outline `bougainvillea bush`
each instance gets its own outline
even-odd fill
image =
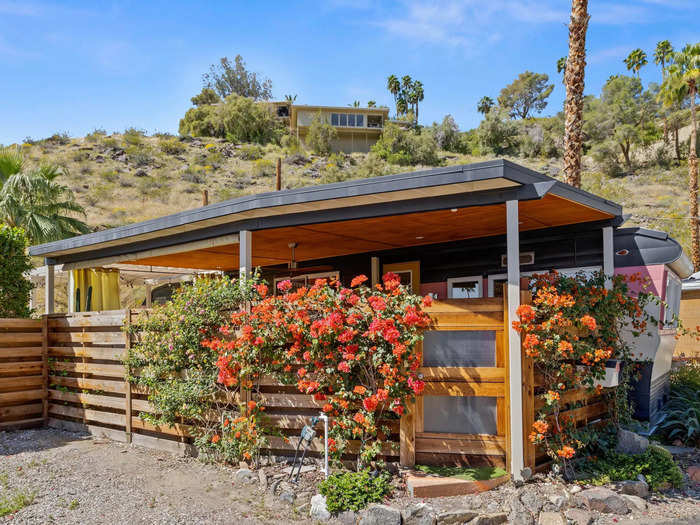
[[[521,333],[524,352],[534,360],[535,368],[542,376],[546,390],[541,396],[544,400],[544,408],[537,414],[530,438],[535,444],[544,446],[547,453],[567,470],[578,453],[596,439],[595,429],[576,429],[575,424],[560,414],[567,403],[562,399],[566,391],[584,387],[592,393],[602,394],[602,388],[595,382],[605,377],[606,360],[619,359],[630,365],[634,357],[628,341],[647,333],[647,323],[658,323],[645,312],[645,305],[658,300],[647,290],[648,286],[639,275],[609,277],[600,272],[590,277],[582,273],[571,277],[553,272],[534,276],[530,286],[533,296],[532,305],[522,304],[517,311],[519,319],[512,324]],[[613,421],[618,424],[627,422],[631,416],[628,398],[629,378],[634,366],[624,366],[622,382],[613,395]],[[633,295],[630,283],[636,283],[641,290]]]
[[[150,312],[140,315],[130,328],[135,341],[125,358],[130,382],[148,388],[148,399],[155,409],[155,413],[144,413],[140,416],[155,424],[171,425],[181,423],[191,424],[190,432],[195,435],[197,447],[203,454],[234,462],[243,455],[242,446],[231,446],[227,439],[239,431],[252,450],[259,436],[250,434],[257,424],[257,411],[251,411],[249,418],[247,407],[239,408],[242,401],[237,385],[224,385],[216,381],[219,370],[217,366],[218,352],[201,343],[219,335],[219,327],[227,321],[232,312],[240,310],[246,302],[255,298],[257,293],[252,283],[243,283],[227,277],[200,277],[190,284],[183,284],[166,304],[155,306]]]
[[[260,282],[255,287],[261,299],[252,304],[249,312],[241,311],[231,315],[230,322],[221,327],[222,338],[213,338],[205,344],[218,353],[218,383],[234,386],[241,381],[256,382],[262,374],[270,373],[282,382],[295,384],[300,392],[313,395],[322,405],[322,410],[332,417],[329,444],[330,451],[339,457],[343,452],[359,452],[358,463],[365,463],[378,456],[387,442],[390,430],[382,421],[389,417],[401,417],[409,400],[422,392],[423,384],[416,372],[422,361],[417,345],[431,320],[421,307],[431,300],[414,295],[401,285],[398,276],[388,272],[381,284],[371,288],[365,285],[368,277],[360,276],[353,279],[349,288],[336,281],[318,279],[313,286],[294,289],[290,281],[279,282],[276,295]],[[359,444],[359,449],[348,448],[351,441]]]

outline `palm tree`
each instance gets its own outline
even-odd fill
[[[673,47],[669,40],[664,40],[657,43],[654,53],[654,60],[655,64],[660,66],[662,71],[662,78],[665,78],[666,72],[666,65],[671,56],[674,51]],[[664,115],[664,142],[668,144],[668,117],[667,112]]]
[[[624,62],[628,70],[633,71],[639,79],[639,75],[640,69],[648,63],[647,56],[645,52],[641,49],[637,48],[630,53],[626,59],[625,57]]]
[[[477,111],[484,115],[488,114],[495,104],[494,100],[487,96],[483,96],[479,101],[477,107]]]
[[[397,115],[399,113],[398,108],[397,102],[399,91],[400,93],[401,87],[400,82],[396,76],[392,74],[387,79],[387,88],[393,96],[395,102]]]
[[[62,168],[52,165],[43,165],[37,168],[26,169],[20,148],[7,148],[0,149],[0,220],[10,225],[23,228],[32,243],[42,243],[61,239],[90,231],[89,227],[82,221],[72,215],[85,214],[85,210],[75,201],[72,191],[55,180],[64,173]]]
[[[696,271],[700,270],[700,236],[698,220],[698,164],[696,147],[697,137],[697,126],[695,102],[698,91],[698,84],[700,80],[700,43],[686,45],[683,50],[672,54],[672,63],[667,69],[666,75],[661,88],[665,100],[684,100],[689,97],[691,113],[691,130],[688,159],[689,181],[689,201],[692,261]]]
[[[569,52],[565,67],[564,81],[566,88],[566,97],[564,110],[565,116],[564,161],[564,169],[566,182],[576,187],[581,187],[581,160],[583,145],[583,112],[584,100],[583,96],[586,59],[586,52],[585,47],[587,27],[590,16],[587,11],[587,0],[572,0],[571,17],[569,28]]]

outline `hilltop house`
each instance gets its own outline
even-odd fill
[[[360,152],[368,152],[373,144],[377,141],[383,129],[384,124],[388,118],[389,108],[385,107],[367,107],[298,105],[288,102],[272,102],[276,116],[288,124],[291,133],[297,136],[303,144],[309,128],[314,118],[319,115],[322,121],[336,128],[337,138],[333,144],[333,149],[347,153]]]

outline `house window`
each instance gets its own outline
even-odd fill
[[[359,114],[357,115],[356,116],[356,126],[359,127],[364,127],[364,115],[360,114]]]
[[[332,113],[331,116],[331,125],[336,126],[340,125],[339,124],[339,114],[337,113]]]
[[[455,299],[478,298],[483,297],[482,284],[482,280],[481,276],[474,276],[470,277],[449,278],[447,282],[448,286],[448,298]]]
[[[368,115],[367,122],[367,127],[370,128],[381,128],[382,126],[382,116],[380,115]]]

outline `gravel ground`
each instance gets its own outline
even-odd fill
[[[247,485],[233,482],[236,469],[218,465],[207,465],[195,459],[53,429],[39,429],[13,432],[0,432],[0,495],[21,492],[34,495],[34,502],[15,514],[0,519],[0,523],[61,524],[224,524],[310,523],[307,506],[301,504],[315,493],[313,485],[320,477],[319,471],[309,472],[295,489],[298,497],[294,507],[282,502],[269,491],[262,491],[258,484]],[[690,484],[684,490],[652,495],[644,512],[619,516],[594,514],[595,524],[700,524],[700,486]],[[566,487],[555,479],[539,476],[520,490],[509,483],[483,494],[425,500],[439,512],[463,508],[478,509],[484,512],[508,512],[515,492],[531,491],[531,500],[545,505],[549,497],[565,492]],[[409,498],[399,488],[388,503],[397,508],[407,508],[423,500]],[[682,466],[700,463],[700,456],[695,452],[679,459]],[[265,468],[269,480],[279,479],[282,465]]]
[[[35,494],[34,502],[12,516],[0,518],[0,522],[39,524],[228,524],[240,525],[308,521],[308,516],[295,515],[293,509],[260,492],[256,485],[236,485],[232,483],[234,470],[226,467],[204,464],[196,459],[179,457],[166,453],[51,429],[39,429],[13,432],[0,432],[0,494],[21,491]]]

